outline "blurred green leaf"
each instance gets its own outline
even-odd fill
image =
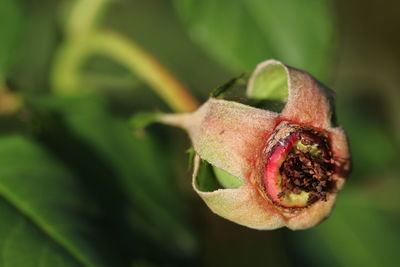
[[[398,219],[393,220],[388,214],[377,209],[373,199],[369,197],[365,192],[361,192],[353,188],[348,188],[339,196],[337,206],[328,220],[307,233],[300,233],[298,243],[300,249],[304,248],[303,252],[315,261],[315,265],[330,266],[398,266],[398,260],[397,255],[398,251],[398,241],[400,237],[400,232],[397,227],[398,223]]]
[[[0,68],[0,78],[3,78],[6,74],[11,65],[13,60],[13,56],[17,54],[17,43],[23,20],[23,17],[20,9],[19,2],[14,0],[2,0],[0,3]]]
[[[0,212],[1,216],[0,225],[0,249],[2,256],[0,260],[0,266],[77,266],[81,265],[92,266],[102,266],[100,256],[94,251],[94,247],[84,237],[90,233],[90,228],[84,224],[80,215],[88,212],[86,202],[81,196],[72,176],[65,168],[52,158],[36,144],[32,141],[20,136],[2,136],[0,140]]]
[[[328,1],[302,0],[269,0],[261,1],[257,0],[237,1],[207,0],[198,1],[194,0],[175,0],[175,6],[178,12],[188,27],[190,33],[195,41],[197,41],[218,60],[231,70],[236,72],[253,69],[257,63],[269,58],[275,58],[295,67],[308,71],[318,78],[323,80],[327,72],[327,64],[332,53],[333,17],[330,11]]]
[[[393,170],[398,170],[399,165],[398,150],[394,137],[387,125],[387,117],[379,112],[379,95],[365,96],[369,90],[358,91],[353,89],[347,91],[345,95],[338,97],[337,108],[337,112],[340,123],[344,128],[349,138],[354,166],[352,173],[352,177],[359,178],[354,180],[362,181],[366,179],[375,179]]]
[[[127,197],[127,215],[136,229],[137,233],[158,243],[169,250],[189,255],[194,252],[196,244],[193,234],[186,224],[183,212],[184,204],[175,187],[176,180],[171,179],[172,174],[169,168],[167,159],[169,155],[168,151],[162,151],[155,138],[150,135],[135,136],[131,130],[128,122],[111,114],[108,110],[106,104],[101,98],[94,95],[77,95],[66,98],[58,97],[47,98],[47,107],[54,113],[60,115],[60,120],[64,122],[67,129],[78,139],[92,149],[101,160],[102,164],[106,164],[114,176],[106,177],[109,181],[118,182]]]
[[[16,57],[15,65],[12,72],[9,73],[10,83],[16,88],[24,90],[37,92],[45,90],[48,86],[49,70],[51,58],[54,54],[54,50],[58,41],[57,28],[56,20],[57,14],[56,9],[60,1],[46,0],[41,0],[39,5],[37,1],[22,1],[8,0],[14,3],[20,3],[23,8],[24,14],[23,33],[18,43],[20,48]]]

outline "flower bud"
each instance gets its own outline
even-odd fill
[[[248,83],[247,93],[249,97],[263,98],[272,90],[276,90],[286,103],[282,111],[278,113],[241,104],[236,102],[211,98],[196,111],[189,114],[165,115],[161,118],[163,122],[183,127],[189,134],[196,154],[192,181],[194,189],[214,213],[239,224],[256,229],[273,229],[286,226],[292,229],[305,229],[313,226],[329,215],[336,198],[336,194],[342,187],[350,168],[350,158],[346,136],[341,128],[331,126],[333,93],[318,82],[307,73],[287,66],[275,60],[268,60],[258,65]],[[221,188],[208,192],[199,188],[198,176],[201,159],[241,180],[243,184],[237,188]]]

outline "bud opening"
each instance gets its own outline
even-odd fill
[[[159,121],[184,128],[191,138],[195,153],[194,168],[192,184],[194,189],[201,197],[214,213],[237,223],[256,229],[273,229],[286,226],[292,229],[305,229],[313,226],[329,215],[335,201],[336,194],[344,184],[350,168],[350,157],[346,135],[340,127],[332,127],[331,121],[333,97],[332,91],[324,87],[307,73],[287,66],[275,60],[268,60],[258,65],[247,85],[247,95],[257,107],[216,98],[231,82],[216,91],[209,100],[193,113],[168,115],[159,116]],[[263,101],[272,101],[285,105],[274,111],[264,109]]]
[[[333,192],[336,187],[334,178],[335,166],[327,136],[318,130],[290,125],[290,131],[286,136],[279,138],[272,148],[265,166],[264,175],[264,184],[268,197],[277,205],[289,208],[301,208],[312,204],[319,200],[326,201],[329,193]]]

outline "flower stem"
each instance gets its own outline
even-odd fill
[[[150,85],[159,96],[174,110],[178,112],[189,112],[194,110],[199,106],[195,99],[175,77],[154,58],[139,46],[133,42],[116,33],[108,31],[101,31],[93,34],[90,40],[90,49],[93,51],[109,57],[122,64],[135,73]]]
[[[79,0],[74,3],[69,13],[68,18],[64,26],[65,35],[71,39],[78,39],[82,36],[84,38],[97,28],[101,16],[105,11],[106,8],[110,1],[111,0]]]
[[[118,34],[110,31],[99,31],[96,26],[98,15],[103,11],[108,0],[81,0],[73,7],[65,27],[65,40],[59,49],[56,55],[51,78],[52,86],[57,93],[64,94],[68,94],[82,89],[81,68],[88,56],[94,53],[106,56],[119,63],[148,83],[161,98],[176,112],[189,112],[195,110],[198,106],[197,101],[174,76],[153,57],[137,44]]]

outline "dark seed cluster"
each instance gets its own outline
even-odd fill
[[[282,190],[278,197],[282,197],[291,193],[299,194],[303,191],[310,192],[308,200],[308,204],[313,203],[320,199],[326,201],[327,199],[327,192],[333,191],[334,183],[332,176],[334,171],[334,162],[326,138],[309,132],[300,133],[300,142],[309,148],[305,151],[301,150],[294,146],[287,156],[280,168],[280,173],[282,178],[281,185]],[[318,144],[316,151],[314,150],[311,154],[311,145],[315,144]]]

